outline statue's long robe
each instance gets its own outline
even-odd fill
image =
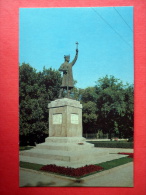
[[[74,86],[73,83],[73,79],[72,68],[72,64],[67,62],[64,62],[59,69],[61,71],[63,71],[63,76],[62,83],[61,87],[68,87],[66,86],[70,87],[73,87]]]
[[[74,87],[73,76],[72,72],[72,68],[76,61],[78,56],[78,53],[76,53],[74,60],[70,63],[66,61],[60,66],[59,71],[62,71],[63,72],[63,76],[62,83],[61,87],[68,87],[72,88]]]

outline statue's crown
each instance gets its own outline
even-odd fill
[[[70,58],[70,55],[64,55],[64,58]]]

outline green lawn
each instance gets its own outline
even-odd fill
[[[133,161],[133,159],[128,157],[121,157],[123,158],[113,160],[111,161],[104,162],[99,164],[97,164],[105,169],[103,170],[106,170],[119,166]]]
[[[133,159],[128,157],[122,157],[122,158],[109,161],[98,164],[95,165],[98,165],[104,168],[104,170],[102,171],[107,170],[108,170],[115,167],[128,163],[133,161]],[[20,162],[20,167],[39,171],[41,170],[39,169],[45,165],[31,163],[25,162]],[[81,176],[83,177],[79,177],[81,178],[85,177],[85,176]],[[95,173],[91,173],[93,174],[97,173],[96,171]],[[86,175],[87,176],[92,174],[90,174]]]
[[[20,167],[34,170],[40,171],[40,168],[44,166],[44,165],[32,163],[26,162],[20,162]]]
[[[95,147],[99,147],[110,148],[128,148],[132,149],[133,147],[133,142],[119,141],[88,141],[86,142],[94,144]]]

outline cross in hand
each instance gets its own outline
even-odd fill
[[[75,48],[78,49],[78,44],[80,43],[76,42],[77,47]]]

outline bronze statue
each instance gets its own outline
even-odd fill
[[[61,98],[64,90],[68,91],[67,92],[67,97],[70,97],[70,92],[71,90],[74,86],[73,79],[72,68],[76,61],[78,57],[78,42],[76,42],[77,46],[76,50],[76,54],[72,62],[69,63],[70,59],[70,57],[71,56],[67,55],[64,56],[65,62],[62,64],[61,65],[59,69],[59,71],[62,71],[63,72],[63,76],[62,83],[59,95],[59,98]]]

